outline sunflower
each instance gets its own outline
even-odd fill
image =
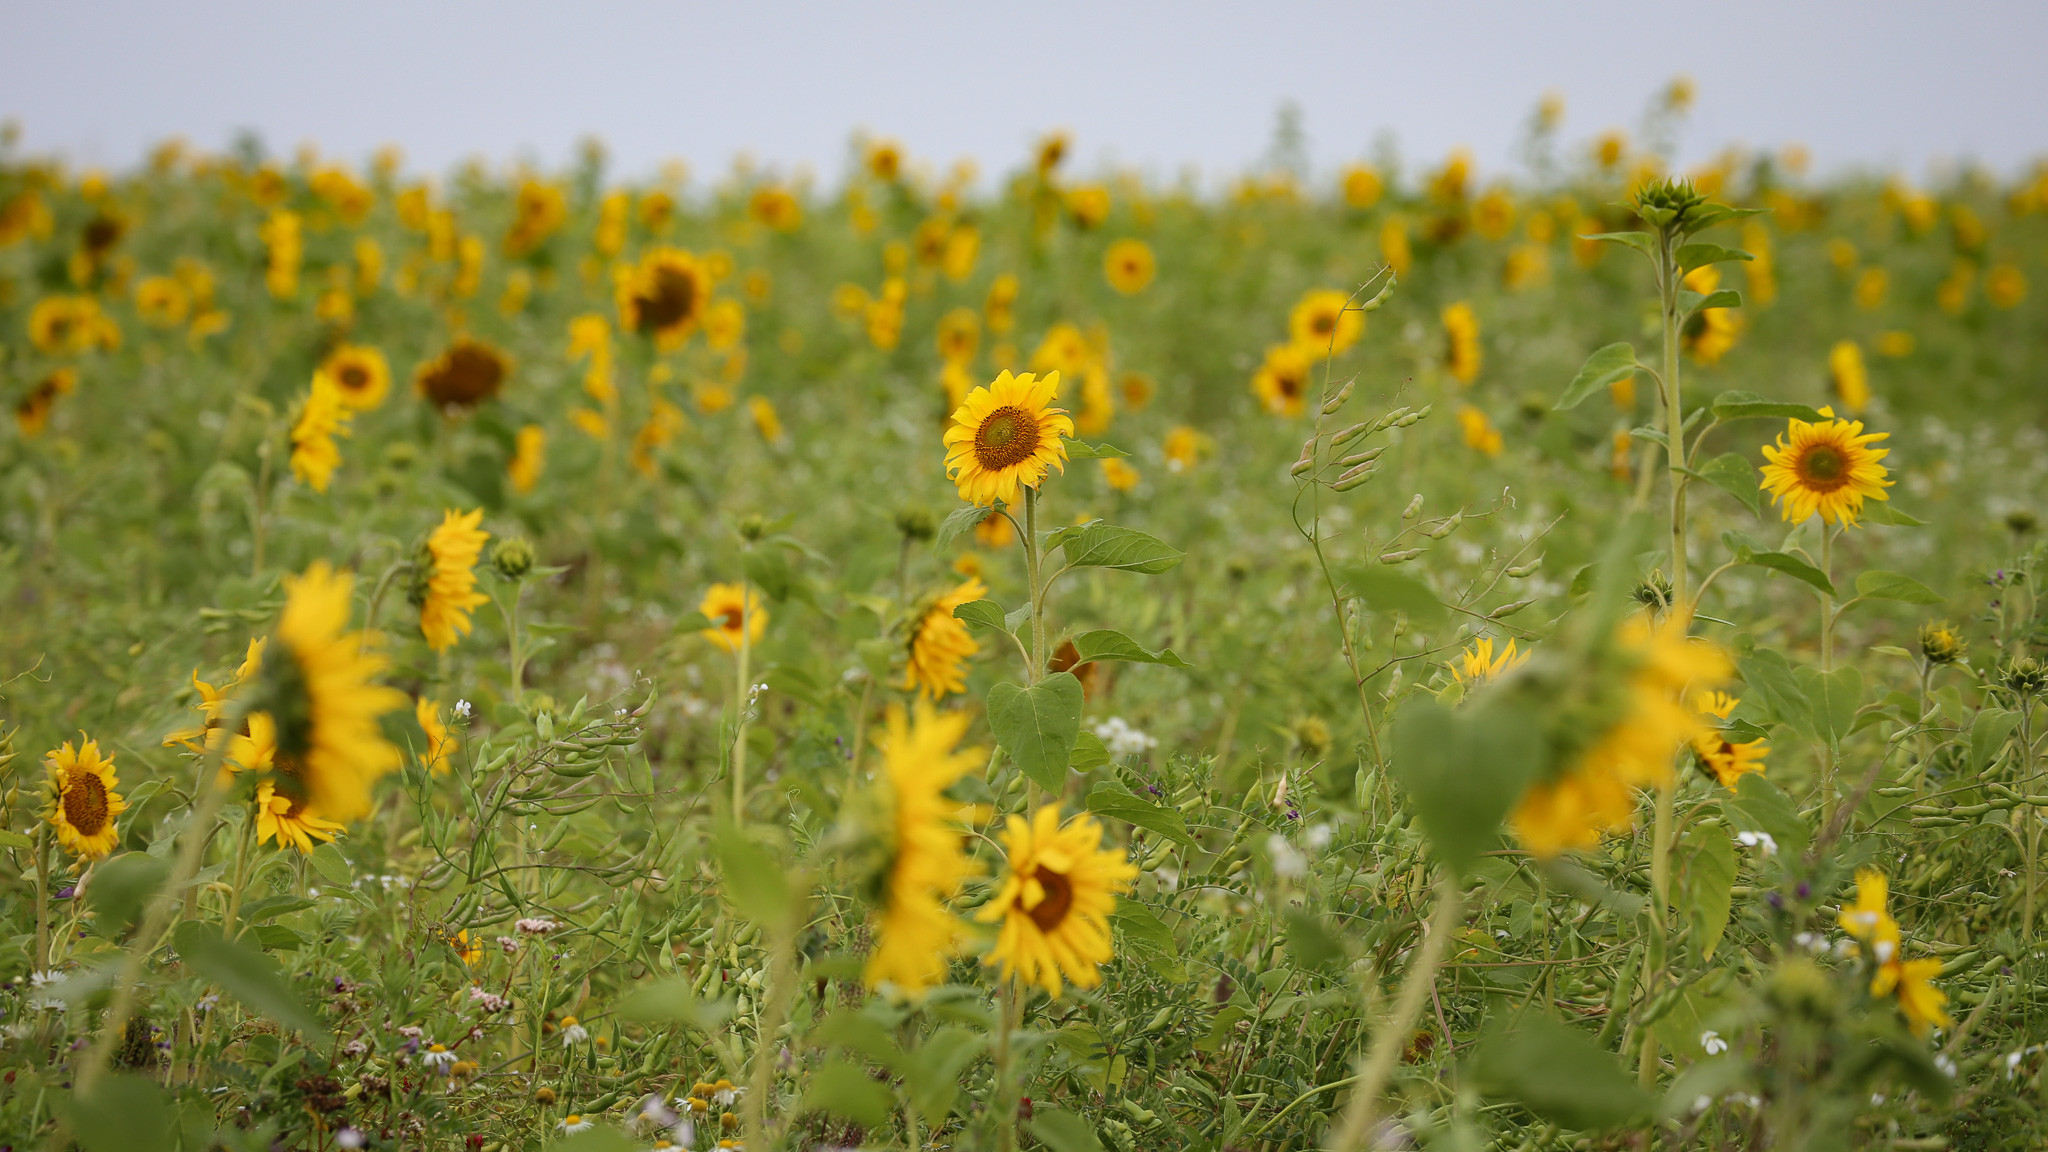
[[[786,189],[775,186],[766,186],[752,193],[748,206],[749,214],[759,223],[777,232],[789,232],[801,225],[804,210],[796,197]]]
[[[1954,1022],[1945,1009],[1949,997],[1933,985],[1932,979],[1940,974],[1944,966],[1938,958],[1904,960],[1896,958],[1877,967],[1870,986],[1871,995],[1879,997],[1895,995],[1900,1009],[1915,1036],[1924,1037],[1931,1027],[1950,1027]]]
[[[1830,377],[1835,393],[1849,412],[1858,412],[1868,405],[1870,398],[1868,372],[1860,345],[1855,340],[1841,340],[1830,349],[1829,360]]]
[[[982,547],[992,550],[1005,549],[1017,540],[1017,532],[1014,521],[1003,512],[991,510],[974,525],[973,531],[976,542]]]
[[[936,346],[942,361],[948,364],[965,364],[973,359],[978,349],[981,333],[981,316],[972,308],[960,307],[949,311],[940,319],[935,338]]]
[[[978,913],[978,920],[999,924],[996,941],[983,962],[999,966],[1004,977],[1039,986],[1057,998],[1063,977],[1082,988],[1100,984],[1099,966],[1114,957],[1108,921],[1117,894],[1127,890],[1139,872],[1120,851],[1102,849],[1103,830],[1093,816],[1083,812],[1061,825],[1057,804],[1040,807],[1028,822],[1020,815],[1009,816],[1002,836],[1007,858],[1006,873],[994,898]]]
[[[1730,308],[1704,308],[1688,317],[1681,335],[1681,343],[1690,354],[1702,364],[1714,364],[1733,347],[1740,330],[1737,314]],[[1684,287],[1703,296],[1710,295],[1718,288],[1720,281],[1719,270],[1711,266],[1703,266],[1686,275],[1683,282]]]
[[[759,642],[767,626],[768,614],[757,592],[740,584],[719,583],[711,586],[700,605],[700,611],[713,625],[701,633],[714,644],[728,652],[738,652],[742,643],[742,627],[744,623],[746,643],[751,646]]]
[[[1142,478],[1138,470],[1120,458],[1105,458],[1099,461],[1105,482],[1113,491],[1128,492],[1134,490]]]
[[[710,348],[717,351],[727,351],[739,345],[745,334],[745,307],[739,300],[727,298],[715,301],[706,310],[704,321],[706,340]]]
[[[1202,435],[1189,425],[1178,425],[1168,431],[1163,444],[1163,453],[1168,471],[1175,473],[1190,471],[1197,465],[1202,449]]]
[[[1349,301],[1344,293],[1329,288],[1306,292],[1291,310],[1288,324],[1292,341],[1319,356],[1341,354],[1362,336],[1365,326],[1364,311],[1347,308]]]
[[[1868,946],[1874,961],[1880,965],[1897,961],[1901,937],[1900,927],[1888,911],[1888,883],[1884,875],[1874,868],[1865,866],[1856,872],[1857,898],[1853,903],[1843,905],[1837,912],[1838,924],[1846,934]]]
[[[75,857],[89,861],[106,857],[119,842],[114,820],[127,808],[116,788],[118,781],[111,756],[102,757],[96,743],[82,736],[77,749],[69,741],[47,755],[51,799],[45,816],[64,849]]]
[[[503,250],[508,257],[517,258],[531,254],[567,220],[566,196],[560,187],[534,180],[525,180],[517,192],[514,208],[514,220],[503,241]]]
[[[1049,176],[1063,161],[1070,147],[1070,138],[1066,132],[1054,132],[1042,137],[1037,147],[1036,160],[1036,169],[1041,177]]]
[[[515,435],[514,455],[508,464],[508,478],[514,490],[521,495],[531,493],[539,482],[545,463],[546,432],[539,424],[526,424]]]
[[[1723,786],[1733,789],[1744,774],[1765,772],[1765,759],[1770,749],[1762,739],[1733,744],[1718,730],[1710,729],[1703,735],[1696,734],[1692,743],[1699,760]],[[1704,691],[1695,695],[1693,702],[1696,712],[1726,720],[1740,700],[1723,692]]]
[[[1445,365],[1448,372],[1461,383],[1470,384],[1476,379],[1483,361],[1479,326],[1476,314],[1468,302],[1458,301],[1445,308],[1441,315],[1446,335]]]
[[[145,322],[155,327],[170,328],[183,324],[191,311],[192,301],[190,292],[177,278],[169,276],[153,276],[139,282],[135,291],[136,307]]]
[[[57,295],[40,299],[32,308],[27,323],[31,341],[37,350],[48,355],[79,355],[97,348],[108,349],[118,347],[120,340],[119,330],[93,297],[84,295]]]
[[[1104,260],[1104,269],[1107,280],[1114,289],[1126,295],[1132,295],[1142,291],[1152,282],[1156,273],[1156,260],[1152,249],[1142,240],[1128,238],[1117,241],[1108,248]]]
[[[422,696],[415,701],[415,717],[425,736],[426,742],[423,754],[420,758],[423,768],[434,774],[444,774],[451,770],[451,755],[460,749],[460,741],[440,718],[440,705],[438,701]]]
[[[1530,658],[1530,653],[1517,651],[1517,642],[1510,638],[1505,647],[1496,655],[1493,637],[1484,637],[1477,640],[1461,654],[1457,663],[1451,666],[1452,676],[1459,682],[1469,684],[1489,682],[1524,665]]]
[[[475,565],[490,534],[480,529],[481,508],[466,514],[446,509],[443,522],[431,533],[415,563],[411,598],[420,611],[420,628],[431,648],[438,652],[448,649],[471,630],[469,610],[488,601],[489,597],[476,591]]]
[[[14,414],[22,438],[34,438],[41,435],[46,428],[52,411],[58,398],[75,390],[77,379],[76,369],[64,366],[51,372],[17,402]]]
[[[975,389],[952,415],[953,424],[943,435],[948,451],[945,466],[962,499],[980,506],[1017,503],[1020,486],[1037,488],[1055,465],[1063,472],[1067,453],[1064,439],[1074,434],[1074,424],[1062,409],[1049,406],[1059,386],[1059,373],[1013,375],[1005,370],[988,386]]]
[[[1475,405],[1463,404],[1457,412],[1462,438],[1467,446],[1490,457],[1499,455],[1503,448],[1503,437],[1482,410]]]
[[[1079,373],[1093,357],[1086,336],[1074,323],[1061,321],[1052,325],[1032,354],[1028,366],[1033,373]]]
[[[971,718],[964,712],[938,713],[921,700],[909,718],[901,706],[892,706],[878,744],[884,758],[880,777],[863,802],[856,801],[856,821],[865,810],[880,832],[887,863],[871,882],[881,909],[877,926],[878,945],[867,961],[863,979],[872,986],[887,980],[912,994],[941,981],[962,936],[960,924],[946,906],[975,868],[963,849],[960,822],[979,813],[946,797],[946,791],[980,764],[985,754],[978,748],[955,749]]]
[[[1007,332],[1014,327],[1016,302],[1020,292],[1020,282],[1016,275],[1008,272],[997,276],[991,283],[984,305],[984,313],[989,331],[1000,334]]]
[[[891,184],[900,178],[903,164],[903,154],[901,146],[893,140],[876,140],[869,144],[866,155],[866,165],[869,171],[876,179]]]
[[[1557,776],[1534,784],[1524,793],[1509,821],[1520,843],[1540,857],[1553,857],[1567,849],[1592,847],[1604,831],[1629,826],[1635,810],[1633,788],[1662,784],[1670,778],[1674,751],[1712,731],[1686,702],[1686,693],[1725,679],[1731,670],[1725,653],[1713,645],[1686,637],[1687,618],[1675,613],[1658,624],[1639,614],[1624,625],[1619,638],[1621,650],[1632,665],[1623,687],[1617,717],[1589,740]]]
[[[619,279],[616,302],[622,328],[651,337],[663,351],[680,347],[701,319],[709,301],[713,280],[705,266],[688,252],[670,247],[658,247],[644,254],[638,266],[625,272]]]
[[[415,385],[417,392],[443,411],[449,413],[475,407],[499,394],[511,370],[510,360],[496,348],[467,336],[460,336],[436,358],[421,365],[415,372]]]
[[[191,674],[191,682],[200,697],[197,707],[201,715],[200,726],[170,732],[161,742],[164,747],[178,745],[196,753],[205,753],[214,742],[217,734],[223,732],[222,721],[228,704],[236,691],[253,679],[261,669],[261,662],[266,640],[260,637],[249,641],[244,660],[233,677],[218,687],[200,679],[196,667]]]
[[[369,411],[381,405],[389,391],[391,372],[382,351],[372,346],[341,344],[329,352],[317,371],[329,377],[334,384],[344,406],[353,411]]]
[[[278,754],[276,725],[268,714],[259,712],[249,717],[247,734],[236,737],[229,761],[235,770],[261,773],[268,777],[258,785],[254,801],[258,843],[275,842],[281,850],[289,843],[302,854],[311,854],[317,841],[330,842],[345,826],[319,816],[308,801],[299,764]]]
[[[291,468],[296,477],[317,492],[325,492],[342,460],[334,438],[349,436],[351,415],[342,398],[338,385],[324,373],[315,372],[308,396],[290,433],[292,443]]]
[[[1276,415],[1291,417],[1300,415],[1305,408],[1313,353],[1295,344],[1269,345],[1263,363],[1253,377],[1252,389],[1267,410]]]
[[[1348,205],[1355,209],[1368,209],[1378,202],[1382,195],[1384,186],[1382,178],[1374,168],[1361,164],[1348,167],[1343,174],[1343,194]]]
[[[1793,417],[1775,445],[1762,447],[1768,462],[1762,470],[1761,488],[1782,504],[1783,520],[1800,523],[1817,512],[1827,523],[1854,524],[1860,517],[1865,499],[1888,500],[1888,470],[1878,463],[1890,450],[1870,448],[1871,443],[1888,437],[1888,433],[1864,434],[1862,422],[1833,419],[1832,408],[1821,408],[1819,414],[1828,418],[1815,424]]]
[[[378,717],[403,705],[404,694],[374,682],[388,661],[367,649],[366,632],[345,632],[352,605],[353,578],[317,560],[301,575],[285,578],[287,600],[264,660],[264,714],[276,721],[275,762],[296,765],[296,773],[275,776],[280,791],[299,794],[325,818],[343,821],[358,819],[371,811],[370,785],[401,763],[399,750],[383,738]]]
[[[748,399],[748,412],[763,439],[771,443],[780,443],[785,436],[780,416],[770,399],[756,394]]]
[[[986,597],[987,587],[978,579],[971,579],[933,599],[914,615],[911,625],[904,688],[918,690],[928,698],[936,699],[964,690],[964,664],[980,647],[953,613],[959,606]]]

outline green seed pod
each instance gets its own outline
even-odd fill
[[[1332,415],[1342,408],[1349,400],[1355,388],[1356,377],[1346,382],[1335,396],[1324,402],[1320,410],[1322,415]]]
[[[1365,421],[1353,425],[1335,434],[1331,440],[1331,447],[1335,449],[1343,446],[1374,430],[1375,421]]]
[[[1388,565],[1396,565],[1404,563],[1424,553],[1425,549],[1421,548],[1413,548],[1404,550],[1382,553],[1380,557],[1381,562]]]
[[[1454,514],[1435,528],[1425,533],[1429,538],[1439,540],[1444,538],[1456,530],[1462,524],[1462,512]]]
[[[1427,417],[1433,409],[1433,405],[1425,405],[1424,407],[1401,417],[1394,425],[1395,427],[1406,428]]]
[[[1498,620],[1514,614],[1526,608],[1535,602],[1534,597],[1513,602],[1498,608],[1488,614],[1487,619]]]
[[[1342,458],[1338,462],[1338,466],[1347,468],[1378,459],[1386,449],[1385,445],[1381,445],[1365,451]]]
[[[1521,565],[1505,569],[1504,573],[1508,578],[1521,579],[1532,575],[1540,569],[1542,560],[1540,556],[1537,560]]]
[[[1360,486],[1372,478],[1378,468],[1374,462],[1367,462],[1352,469],[1339,477],[1332,486],[1335,491],[1342,492],[1348,491]]]
[[[1424,495],[1418,492],[1403,510],[1402,515],[1402,520],[1410,520],[1419,514],[1424,502]]]
[[[1365,313],[1369,313],[1379,310],[1389,298],[1398,281],[1398,275],[1389,270],[1388,281],[1377,293],[1357,310]]]

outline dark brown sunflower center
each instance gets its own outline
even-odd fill
[[[338,375],[340,384],[350,392],[365,390],[370,384],[370,375],[366,369],[356,364],[347,364],[341,368]]]
[[[719,626],[724,629],[734,631],[740,630],[743,624],[742,608],[732,607],[719,614]]]
[[[1004,406],[989,414],[981,423],[975,434],[973,453],[978,464],[986,470],[999,471],[1013,467],[1030,458],[1040,447],[1041,435],[1037,422],[1024,410],[1014,406]]]
[[[97,774],[80,769],[69,772],[62,796],[62,804],[66,820],[82,835],[93,836],[105,829],[108,819],[108,795],[104,781]]]
[[[1806,486],[1824,491],[1832,491],[1846,484],[1847,462],[1843,453],[1833,445],[1819,444],[1809,447],[1799,460],[1798,474]]]
[[[1314,333],[1320,336],[1328,336],[1334,332],[1336,325],[1336,317],[1332,313],[1325,312],[1315,315],[1312,320],[1311,328]]]
[[[1054,932],[1062,924],[1073,903],[1073,890],[1071,882],[1066,875],[1040,867],[1035,874],[1035,878],[1043,889],[1044,895],[1040,902],[1027,913],[1037,927],[1044,932]]]
[[[671,267],[662,267],[655,270],[649,292],[636,298],[639,331],[668,329],[694,315],[698,295],[696,280],[686,272]]]
[[[1297,397],[1303,394],[1305,382],[1305,376],[1291,372],[1281,372],[1276,374],[1276,380],[1281,393],[1285,396],[1290,398]]]
[[[495,396],[503,384],[506,364],[493,350],[474,343],[462,343],[453,347],[431,367],[421,383],[430,398],[443,407],[471,406]]]

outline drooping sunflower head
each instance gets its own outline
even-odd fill
[[[346,631],[351,613],[353,578],[318,560],[301,575],[286,578],[287,602],[264,654],[257,705],[275,727],[275,762],[297,766],[295,772],[275,772],[272,778],[279,791],[292,798],[302,798],[324,817],[345,822],[366,815],[371,809],[370,786],[401,763],[399,750],[383,737],[378,718],[404,704],[404,694],[376,682],[388,662],[369,648],[366,633]]]
[[[489,344],[464,336],[458,338],[438,357],[421,365],[414,377],[418,393],[445,412],[451,413],[471,409],[498,396],[511,372],[511,364],[505,354]]]
[[[1785,521],[1798,522],[1818,513],[1824,522],[1847,525],[1860,519],[1865,499],[1888,500],[1888,470],[1879,462],[1890,450],[1869,446],[1888,437],[1888,433],[1864,434],[1862,422],[1833,419],[1831,408],[1820,412],[1828,419],[1812,423],[1793,417],[1775,445],[1762,448],[1767,461],[1759,487],[1773,496]]]
[[[658,247],[644,254],[639,265],[621,277],[616,299],[622,328],[651,337],[665,350],[680,346],[699,323],[709,303],[713,279],[706,266],[690,253],[673,247]]]
[[[103,756],[95,742],[82,736],[77,748],[68,741],[47,756],[49,800],[45,818],[55,832],[61,846],[74,857],[87,861],[105,858],[119,842],[115,819],[127,808],[116,788],[118,781],[111,756]]]
[[[972,578],[916,607],[910,616],[904,688],[917,690],[925,697],[933,700],[965,690],[965,662],[981,649],[979,644],[969,633],[964,623],[953,616],[955,608],[987,596],[987,588],[978,578]]]
[[[1105,254],[1104,267],[1107,280],[1118,292],[1129,295],[1143,291],[1152,281],[1156,273],[1156,259],[1150,246],[1143,241],[1133,238],[1126,238],[1113,243]]]
[[[1266,409],[1273,414],[1290,417],[1299,415],[1305,410],[1314,354],[1297,343],[1269,345],[1262,365],[1254,375],[1251,387]]]
[[[340,344],[329,353],[318,370],[331,380],[344,405],[353,411],[369,411],[381,405],[389,391],[390,373],[388,363],[381,350],[371,346]]]
[[[700,613],[713,624],[701,633],[715,645],[729,652],[738,652],[744,642],[750,647],[761,640],[768,622],[768,613],[758,593],[749,587],[738,584],[720,583],[711,586],[700,605]]]
[[[1000,967],[1003,977],[1041,987],[1057,998],[1063,977],[1079,987],[1093,987],[1100,983],[1099,966],[1114,957],[1107,916],[1114,910],[1116,895],[1127,890],[1139,872],[1120,851],[1102,848],[1103,830],[1092,815],[1083,813],[1061,824],[1057,804],[1040,807],[1027,822],[1022,816],[1010,815],[1003,836],[1007,867],[996,896],[978,913],[978,920],[998,924],[997,938],[983,962]]]
[[[1332,355],[1344,352],[1362,336],[1365,326],[1365,313],[1361,310],[1347,309],[1348,299],[1344,293],[1330,289],[1317,289],[1305,293],[1290,312],[1289,329],[1292,340],[1319,355]]]
[[[966,712],[938,713],[921,700],[910,715],[900,706],[892,706],[877,744],[884,758],[879,778],[850,804],[840,832],[852,859],[869,861],[862,886],[878,909],[878,946],[867,962],[864,978],[871,985],[887,981],[912,995],[940,981],[963,936],[959,921],[947,906],[975,867],[962,848],[962,824],[981,815],[978,809],[947,798],[946,791],[985,760],[978,748],[955,749],[971,719]]]
[[[1063,471],[1067,455],[1065,439],[1074,436],[1074,424],[1062,409],[1050,406],[1059,386],[1059,373],[1014,375],[1005,370],[987,387],[976,388],[955,412],[943,439],[948,451],[944,467],[964,500],[982,506],[1018,503],[1020,487],[1038,488],[1054,466]]]

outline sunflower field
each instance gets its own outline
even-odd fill
[[[866,136],[831,185],[759,168],[621,181],[594,143],[572,167],[411,173],[394,150],[365,163],[167,144],[131,171],[84,171],[0,145],[0,671],[0,1147],[102,1150],[1144,1150],[2048,1148],[2048,858],[2048,543],[2048,173],[1812,177],[1798,149],[1674,167],[1667,142],[1691,95],[1675,84],[1638,135],[1565,139],[1553,105],[1533,114],[1513,176],[1383,154],[1328,174],[1276,157],[1219,190],[1082,168],[1059,133],[1002,173],[928,164]]]

